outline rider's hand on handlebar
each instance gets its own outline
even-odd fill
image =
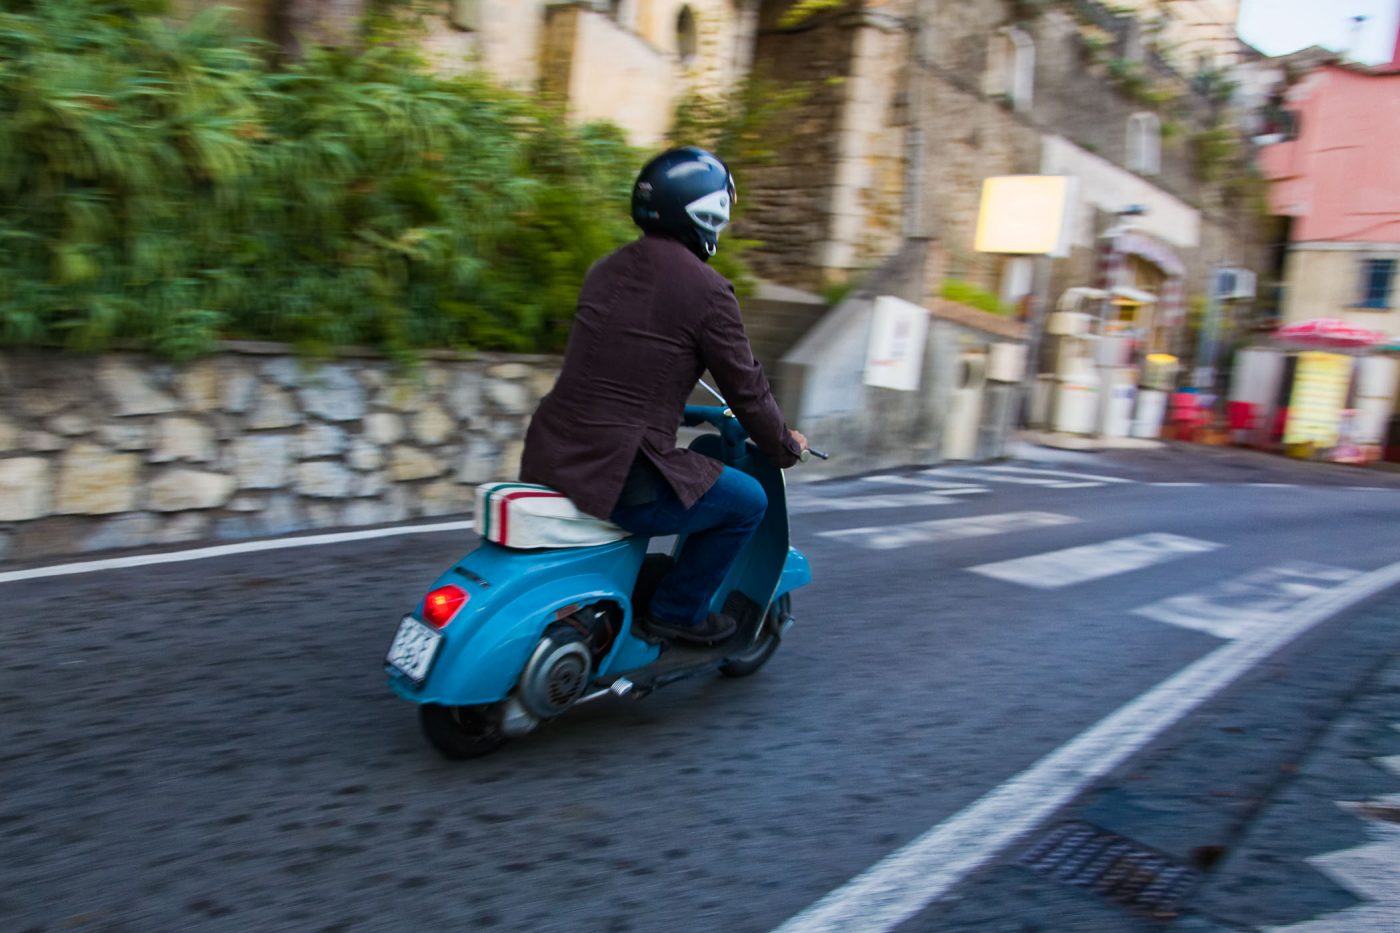
[[[809,444],[805,436],[798,431],[790,429],[790,437],[799,445],[800,449],[799,462],[806,462],[813,456],[823,460],[829,459],[829,455],[825,452],[812,448]]]

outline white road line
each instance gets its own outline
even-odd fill
[[[1078,518],[1054,513],[1027,511],[949,519],[943,519],[892,526],[878,526],[818,532],[819,537],[835,539],[860,547],[875,550],[889,550],[913,545],[984,536],[1078,522]]]
[[[1154,482],[1149,485],[1160,487],[1201,487],[1207,484],[1200,482]]]
[[[70,563],[0,573],[0,584],[25,580],[205,559],[245,553],[318,546],[370,539],[473,529],[473,521],[467,520],[418,525],[402,526],[306,536],[260,540],[176,551]]]
[[[1078,480],[1096,481],[1102,483],[1135,484],[1134,480],[1113,476],[1058,470],[1019,467],[1003,465],[993,465],[982,468],[990,471],[1056,477]]]
[[[1198,592],[1174,596],[1134,610],[1134,614],[1165,623],[1204,632],[1226,640],[1249,636],[1259,629],[1274,625],[1279,616],[1293,610],[1301,603],[1360,575],[1360,571],[1298,561],[1253,571],[1241,577],[1214,585]]]
[[[980,494],[989,492],[988,487],[965,483],[948,483],[916,476],[888,475],[866,477],[867,482],[895,485],[906,485],[937,490],[946,495],[957,495]]]
[[[1167,533],[1147,533],[1071,548],[985,564],[969,568],[973,572],[1004,581],[1041,589],[1054,589],[1144,568],[1165,561],[1217,549],[1220,544]]]
[[[1086,483],[1067,483],[1063,480],[1036,476],[1021,476],[996,473],[987,468],[971,467],[939,468],[935,470],[926,471],[927,475],[946,477],[957,479],[969,479],[984,482],[992,481],[1012,484],[1059,488],[1071,488],[1081,486],[1098,486],[1103,484],[1098,482]]]
[[[1250,482],[1243,485],[1261,488],[1298,488],[1297,484],[1268,482]]]
[[[909,508],[953,504],[959,500],[933,490],[915,492],[825,499],[816,497],[789,497],[789,511],[794,514],[832,511],[871,510],[893,508]]]
[[[1271,630],[1221,646],[1115,712],[1029,768],[835,890],[781,926],[775,933],[883,933],[898,926],[953,889],[959,882],[1047,820],[1090,785],[1119,767],[1162,733],[1268,657],[1331,616],[1400,582],[1400,563],[1395,563],[1354,579],[1303,604]]]

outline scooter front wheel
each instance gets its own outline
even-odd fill
[[[780,641],[780,629],[783,621],[790,613],[791,600],[789,594],[784,594],[769,610],[758,637],[753,644],[741,653],[727,659],[720,665],[720,671],[723,675],[734,678],[747,676],[755,673],[764,666],[778,648]]]
[[[501,727],[498,710],[494,707],[478,706],[447,706],[436,704],[422,704],[419,708],[421,726],[429,743],[448,759],[463,760],[484,756],[494,751],[506,742],[507,738]]]

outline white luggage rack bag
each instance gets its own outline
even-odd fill
[[[497,482],[479,486],[476,491],[474,527],[483,538],[509,548],[526,549],[590,547],[609,543],[627,537],[629,533],[620,527],[582,512],[564,495],[546,486],[513,482]]]

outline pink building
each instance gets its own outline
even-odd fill
[[[1372,68],[1339,64],[1325,65],[1291,86],[1283,103],[1289,116],[1283,140],[1264,146],[1259,160],[1270,185],[1269,201],[1273,213],[1291,218],[1281,314],[1285,322],[1332,316],[1391,334],[1400,334],[1400,182],[1400,39],[1392,63]]]

